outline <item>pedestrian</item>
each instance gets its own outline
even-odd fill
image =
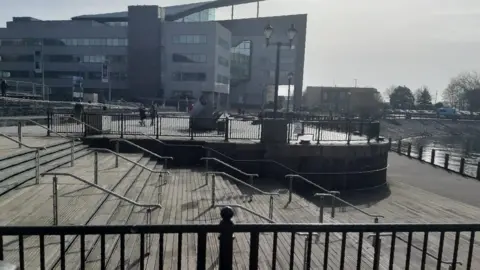
[[[1,93],[3,97],[6,97],[6,93],[9,86],[8,86],[7,82],[3,79],[2,78],[0,85]]]
[[[140,120],[140,126],[145,126],[146,112],[146,111],[143,105],[139,108]]]
[[[154,103],[153,102],[150,110],[151,124],[152,127],[154,125],[154,121],[155,121],[157,115],[156,114],[156,108]]]

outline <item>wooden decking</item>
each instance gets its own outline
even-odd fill
[[[114,156],[100,153],[99,185],[136,201],[147,203],[158,203],[159,193],[163,209],[153,211],[152,224],[216,224],[220,222],[219,208],[212,207],[211,196],[212,186],[210,178],[207,185],[203,172],[192,169],[170,169],[171,175],[166,179],[121,160],[118,168],[114,167]],[[376,191],[347,198],[369,213],[386,216],[382,223],[476,223],[480,216],[480,208],[434,193],[392,176],[383,196]],[[102,192],[67,177],[59,177],[59,225],[145,224],[145,209],[125,203]],[[24,187],[0,197],[0,225],[52,225],[52,176],[43,177],[40,184]],[[182,234],[180,244],[178,235],[165,234],[163,241],[163,257],[160,258],[159,235],[152,235],[149,252],[145,262],[146,269],[159,269],[159,263],[167,269],[195,269],[198,242],[196,234]],[[216,176],[216,204],[239,204],[267,217],[269,210],[269,196],[258,194],[230,179]],[[282,192],[274,198],[274,221],[280,223],[317,223],[319,214],[318,201],[294,194],[292,202],[288,203],[288,193]],[[277,254],[273,259],[273,234],[260,234],[259,269],[271,269],[275,262],[277,269],[289,269],[292,234],[278,233]],[[329,208],[325,208],[324,223],[371,223],[373,219],[349,207],[337,208],[335,218],[331,219]],[[234,269],[247,269],[249,264],[250,234],[237,233],[234,242]],[[357,269],[359,234],[350,232],[345,238],[344,269]],[[98,235],[85,236],[87,269],[99,269],[101,255]],[[140,248],[140,236],[128,234],[125,239],[126,257],[129,269],[139,269]],[[74,168],[66,166],[56,171],[69,172],[93,182],[93,159],[91,154],[77,160]],[[39,237],[24,237],[26,269],[39,269]],[[329,234],[328,269],[340,269],[341,258],[342,234]],[[105,238],[107,269],[117,269],[120,260],[119,237],[108,234]],[[80,261],[80,238],[68,235],[65,239],[67,249],[66,260],[67,269],[77,268]],[[320,232],[318,242],[315,236],[312,248],[312,269],[324,269],[325,234]],[[424,233],[419,232],[412,234],[411,269],[421,269],[422,252]],[[45,237],[47,266],[59,269],[58,256],[60,249],[58,237]],[[407,240],[408,234],[399,233],[395,245],[394,269],[405,269],[407,246],[402,240]],[[207,269],[218,269],[218,234],[209,234],[207,240]],[[428,250],[430,255],[426,257],[426,269],[436,269],[439,240],[439,233],[429,233],[428,238]],[[17,237],[3,237],[5,261],[16,263],[19,259],[19,242]],[[303,269],[304,260],[305,236],[296,234],[294,240],[293,269]],[[366,232],[362,240],[361,269],[372,269],[374,250]],[[234,223],[267,223],[267,221],[242,210],[235,209]],[[391,237],[382,237],[380,269],[389,269]],[[456,269],[464,269],[467,256],[469,233],[461,233],[458,260],[464,264]],[[280,191],[285,188],[273,180],[257,179],[254,184],[262,190],[270,192]],[[447,232],[444,246],[442,259],[447,262],[452,260],[455,235]],[[126,155],[150,168],[161,169],[156,163],[141,155],[130,154]],[[480,269],[480,255],[475,251],[472,269]],[[448,264],[442,264],[442,269],[448,269]],[[476,241],[475,250],[480,245]]]

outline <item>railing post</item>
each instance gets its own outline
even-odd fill
[[[74,151],[75,145],[75,141],[73,138],[71,141],[71,167],[74,167],[75,159],[75,149]]]
[[[480,180],[480,160],[477,164],[477,172],[476,176],[477,180]]]
[[[51,114],[49,107],[47,110],[47,136],[48,136],[52,135],[50,133],[50,129],[52,129],[52,125],[51,121],[52,113]]]
[[[462,175],[464,175],[465,167],[465,158],[462,157],[460,161],[459,173]]]
[[[156,139],[160,138],[159,137],[159,130],[160,116],[158,115],[156,115]]]
[[[40,176],[40,149],[37,149],[35,153],[35,178],[36,184],[39,184]]]
[[[162,180],[165,175],[166,174],[162,174],[158,179],[158,195],[157,193],[158,199],[157,197],[158,201],[158,204],[161,204],[162,190],[164,188],[162,188],[164,180],[163,182]]]
[[[193,120],[191,119],[189,119],[189,126],[190,140],[194,141],[192,140],[194,140],[194,135],[193,124]]]
[[[293,177],[291,176],[289,176],[289,198],[288,202],[290,203],[292,200],[293,184]]]
[[[17,124],[17,128],[18,138],[19,143],[18,145],[20,149],[22,146],[21,141],[22,143],[22,122],[19,121]]]
[[[347,141],[347,145],[350,145],[351,139],[351,133],[350,128],[351,130],[351,124],[350,120],[347,120],[346,125]]]
[[[423,155],[423,146],[420,146],[418,150],[419,151],[418,154],[418,158],[421,162],[422,161]]]
[[[382,241],[380,237],[381,236],[375,236],[374,239],[375,243],[374,244],[374,262],[373,267],[374,270],[378,270],[379,269],[380,261],[380,254]]]
[[[412,145],[410,142],[408,145],[407,152],[407,156],[410,157],[411,157],[411,151]]]
[[[53,225],[58,225],[58,198],[57,183],[58,181],[57,176],[54,176],[53,178],[53,182],[52,186],[53,190],[53,200],[52,198],[53,204]]]
[[[444,169],[448,170],[449,160],[449,154],[445,154],[444,165]]]
[[[433,149],[431,151],[431,158],[430,162],[433,166],[435,163],[435,157],[436,151],[437,150]]]
[[[332,205],[331,208],[332,206],[331,213],[331,218],[335,218],[335,195],[332,194],[331,196],[332,200],[331,201]]]
[[[234,215],[233,211],[230,207],[226,207],[221,210],[221,215],[222,219],[219,225],[221,232],[219,238],[219,269],[224,270],[232,270],[233,256],[233,223],[232,219]]]
[[[120,143],[119,141],[115,141],[115,151],[118,155],[119,153]],[[117,155],[115,155],[115,168],[118,168],[119,166],[119,156]]]
[[[120,116],[121,125],[120,126],[120,138],[123,138],[124,136],[124,116],[123,112]]]
[[[249,179],[250,185],[252,185],[253,187],[254,183],[254,176],[253,175],[249,175]]]
[[[95,151],[94,154],[94,183],[97,184],[98,184],[98,152]]]
[[[389,150],[392,150],[392,139],[390,136],[389,141]],[[363,135],[361,133],[363,132],[360,132],[360,135]],[[361,125],[363,125],[362,123]]]
[[[163,164],[164,162],[163,166],[163,168],[165,171],[168,167],[168,159],[165,158],[163,161],[164,161]]]
[[[273,212],[274,202],[273,195],[270,195],[269,206],[269,219],[273,219]]]
[[[225,142],[228,142],[229,140],[229,134],[230,130],[229,125],[230,127],[229,119],[227,116],[225,119]]]
[[[211,150],[207,149],[207,154],[206,152],[207,159],[205,159],[205,184],[208,185],[208,176],[209,166],[209,162],[208,157],[210,157],[210,151]]]
[[[401,150],[402,144],[401,138],[399,141],[398,139],[397,149],[397,153],[400,154],[401,154]]]
[[[320,199],[319,216],[319,223],[323,223],[324,209],[324,195],[320,195]]]
[[[216,196],[215,190],[216,186],[215,179],[215,174],[212,174],[212,180],[211,178],[212,186],[211,202],[211,206],[213,207],[215,206]]]

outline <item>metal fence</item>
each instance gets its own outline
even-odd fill
[[[137,113],[107,114],[95,114],[85,113],[81,116],[76,117],[82,121],[91,124],[95,121],[95,126],[104,133],[123,136],[145,134],[158,137],[183,137],[192,139],[197,138],[215,138],[227,141],[232,140],[262,140],[262,119],[240,119],[230,118],[220,119],[212,130],[197,130],[191,128],[191,121],[189,117],[181,116],[163,116],[159,115],[142,120]],[[286,139],[290,142],[297,141],[301,138],[318,144],[324,141],[349,143],[353,141],[365,141],[379,138],[379,123],[360,120],[326,120],[312,121],[288,120]],[[49,115],[51,128],[55,131],[61,133],[70,133],[85,134],[85,127],[80,123],[69,118],[74,115],[53,113]]]
[[[480,230],[480,224],[287,224],[235,224],[232,220],[234,213],[231,208],[223,208],[221,212],[222,219],[218,225],[149,225],[127,226],[60,226],[38,227],[2,227],[0,234],[0,260],[18,264],[19,269],[24,269],[28,266],[38,265],[40,269],[46,269],[46,263],[56,255],[59,269],[69,269],[73,266],[85,269],[87,251],[85,238],[94,236],[100,239],[99,244],[100,254],[98,258],[100,269],[106,269],[106,264],[110,254],[105,238],[119,237],[119,269],[126,269],[132,259],[126,251],[126,238],[132,235],[140,237],[133,248],[139,256],[135,259],[138,269],[145,269],[148,256],[157,260],[157,268],[162,270],[167,263],[174,269],[269,269],[309,269],[421,269],[430,268],[443,269],[479,269],[478,252],[475,241],[475,233]],[[240,252],[233,247],[239,244],[234,238],[247,238],[246,243]],[[77,252],[68,253],[74,240]]]

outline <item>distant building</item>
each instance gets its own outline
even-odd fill
[[[272,41],[288,42],[286,31],[293,23],[298,31],[291,48],[282,48],[280,63],[280,84],[287,84],[287,73],[292,72],[296,75],[293,81],[295,89],[302,89],[307,19],[307,14],[225,20],[215,20],[215,10],[222,7],[256,2],[262,0],[230,0],[226,1],[211,1],[166,7],[152,6],[129,6],[127,10],[119,12],[76,16],[68,20],[40,20],[29,17],[14,17],[5,28],[0,28],[0,73],[13,80],[41,83],[43,74],[45,83],[52,88],[51,99],[72,100],[72,77],[83,78],[83,92],[104,95],[112,88],[112,99],[139,100],[198,98],[203,95],[209,95],[221,102],[261,107],[266,86],[274,85],[276,46],[265,47],[264,28],[270,23],[274,29]],[[296,102],[299,107],[302,100],[297,98]],[[104,74],[110,74],[108,83]]]
[[[378,93],[377,89],[373,88],[351,87],[339,87],[309,86],[303,94],[303,106],[310,110],[329,111],[338,113],[353,112],[358,111],[373,106],[377,101],[376,96]]]

